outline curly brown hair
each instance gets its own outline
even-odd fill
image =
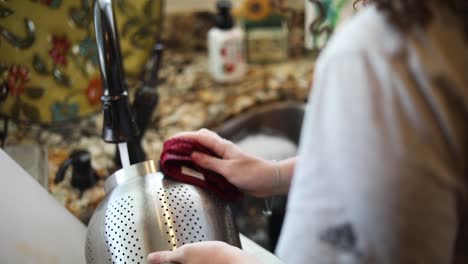
[[[375,3],[380,10],[387,14],[391,22],[399,28],[403,30],[416,26],[425,26],[431,21],[432,17],[430,6],[430,4],[435,3],[440,8],[446,8],[460,19],[461,23],[463,23],[466,35],[468,36],[468,0],[387,0],[355,0],[354,4],[361,3],[367,4],[372,2]]]

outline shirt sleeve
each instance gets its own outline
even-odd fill
[[[316,69],[314,88],[308,104],[301,137],[299,158],[292,184],[285,221],[277,251],[278,255],[287,263],[451,263],[457,234],[458,216],[457,212],[458,194],[456,179],[457,167],[451,160],[451,152],[437,123],[433,108],[414,82],[410,70],[401,65],[362,51],[332,56],[320,61]]]

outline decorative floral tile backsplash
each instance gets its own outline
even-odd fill
[[[16,0],[14,1],[0,1],[0,114],[18,120],[36,123],[51,124],[75,120],[100,110],[100,97],[102,93],[93,25],[93,0]],[[126,74],[129,79],[137,77],[160,31],[162,16],[162,0],[114,0],[114,9],[120,36],[120,41]]]

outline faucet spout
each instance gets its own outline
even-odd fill
[[[138,135],[138,129],[134,118],[131,112],[128,100],[128,94],[125,82],[125,78],[120,49],[118,33],[114,17],[112,2],[111,0],[96,0],[94,7],[94,26],[96,38],[100,70],[103,85],[104,93],[101,99],[103,106],[104,122],[102,136],[105,142],[113,143],[126,142]]]

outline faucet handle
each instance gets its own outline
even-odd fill
[[[158,79],[160,68],[161,68],[164,45],[160,43],[157,43],[153,48],[152,50],[151,57],[147,64],[146,63],[145,69],[143,73],[143,81],[144,85],[148,86],[153,88],[157,86]]]

